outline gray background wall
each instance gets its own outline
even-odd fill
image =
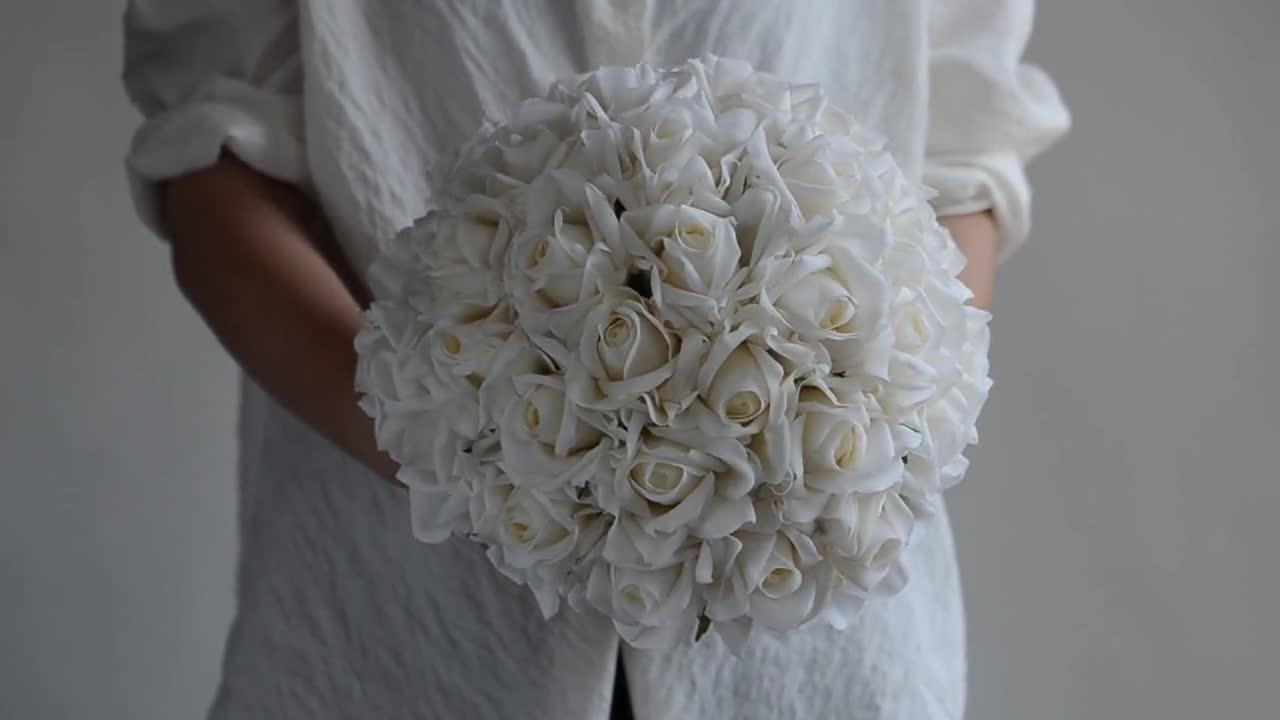
[[[1075,134],[1034,167],[1038,224],[1032,242],[1004,269],[998,294],[994,364],[998,382],[970,479],[952,495],[971,619],[972,719],[1274,719],[1280,702],[1280,562],[1280,467],[1277,462],[1280,335],[1280,246],[1275,220],[1280,145],[1273,134],[1280,111],[1280,5],[1269,0],[1078,0],[1043,4],[1031,55],[1055,74],[1076,115]],[[6,1],[0,9],[0,388],[0,718],[197,718],[209,701],[230,606],[234,541],[234,370],[174,290],[163,253],[132,217],[118,162],[134,117],[119,91],[118,3]]]
[[[970,483],[957,488],[953,499],[971,622],[973,718],[1248,720],[1280,717],[1280,525],[1274,514],[1280,506],[1280,378],[1280,282],[1280,230],[1277,225],[1280,109],[1280,4],[1272,0],[1066,0],[1042,2],[1031,55],[1055,75],[1075,114],[1075,133],[1032,168],[1038,203],[1032,240],[1004,269],[997,292],[993,363],[997,382]]]

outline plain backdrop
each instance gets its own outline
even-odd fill
[[[1033,167],[1037,224],[1031,241],[1001,272],[994,329],[995,388],[970,478],[951,494],[971,621],[971,718],[978,720],[1240,720],[1276,718],[1280,704],[1280,521],[1280,431],[1280,282],[1280,234],[1277,229],[1280,105],[1280,4],[1270,0],[1066,0],[1043,4],[1030,57],[1051,70],[1074,112],[1075,132]],[[210,699],[232,604],[235,370],[175,290],[163,250],[134,220],[119,162],[135,118],[120,89],[119,2],[0,2],[0,605],[0,718],[162,720],[200,717]]]

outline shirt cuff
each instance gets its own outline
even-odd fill
[[[162,182],[215,165],[224,149],[258,171],[275,179],[306,186],[308,175],[303,138],[300,102],[297,97],[265,91],[227,77],[217,77],[189,100],[150,117],[135,131],[126,161],[126,168],[133,200],[141,220],[161,238],[165,238],[160,190]]]
[[[926,163],[924,171],[924,184],[936,192],[937,196],[931,201],[937,215],[941,217],[974,213],[990,210],[993,214],[999,233],[998,260],[1003,261],[1027,240],[1031,223],[1030,212],[1031,192],[1022,160],[1013,152],[987,154],[970,157],[930,157]]]

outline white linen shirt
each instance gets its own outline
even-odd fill
[[[158,183],[213,164],[223,147],[265,174],[300,185],[318,201],[348,262],[363,272],[382,243],[432,205],[428,166],[490,118],[499,120],[519,99],[543,93],[553,80],[606,64],[675,64],[706,53],[739,58],[791,80],[822,83],[835,102],[883,134],[906,172],[936,189],[939,214],[994,210],[1006,255],[1027,236],[1030,198],[1023,165],[1066,130],[1069,117],[1048,77],[1020,60],[1033,17],[1029,0],[380,0],[132,0],[126,14],[125,86],[144,117],[126,160],[139,213],[159,232]],[[411,538],[407,499],[295,419],[247,380],[241,410],[240,551],[236,611],[211,718],[453,718],[603,719],[608,713],[618,641],[607,619],[570,612],[543,621],[530,594],[493,571],[479,546],[460,540],[428,546]],[[900,596],[871,602],[848,631],[810,627],[781,638],[762,638],[734,659],[716,638],[670,652],[622,651],[638,720],[821,718],[920,720],[961,718],[965,696],[964,620],[950,529],[945,514],[906,551],[910,584]]]

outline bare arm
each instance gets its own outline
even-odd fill
[[[267,178],[227,154],[214,166],[171,181],[164,189],[165,219],[172,244],[172,263],[179,287],[235,359],[264,388],[286,408],[355,457],[390,480],[398,466],[376,447],[372,421],[358,408],[354,380],[357,357],[352,341],[361,327],[359,305],[336,271],[306,236],[307,219],[316,216],[310,201],[293,187]]]
[[[989,310],[992,302],[999,244],[999,233],[994,219],[990,211],[940,218],[940,222],[948,228],[958,246],[967,258],[967,264],[959,277],[975,295],[969,303],[980,308]]]

